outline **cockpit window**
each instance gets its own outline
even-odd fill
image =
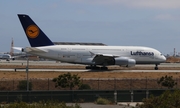
[[[159,55],[164,56],[162,53]]]

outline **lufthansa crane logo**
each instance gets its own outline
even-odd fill
[[[27,36],[30,38],[36,38],[39,34],[39,28],[35,25],[31,25],[27,27],[26,32]]]

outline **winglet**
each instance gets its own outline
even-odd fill
[[[32,47],[47,46],[54,45],[53,43],[43,32],[35,23],[28,15],[22,14],[18,14],[19,19],[23,27],[25,33],[28,39],[31,46]]]

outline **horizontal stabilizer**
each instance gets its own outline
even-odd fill
[[[16,50],[22,51],[23,48],[21,47],[11,47]]]
[[[28,52],[36,52],[43,53],[47,53],[48,51],[34,47],[27,47],[23,49],[25,50],[23,51]]]

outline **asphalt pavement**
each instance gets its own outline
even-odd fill
[[[136,104],[137,103],[133,103],[129,104],[129,107],[128,104],[129,103],[121,103],[123,104],[119,103],[116,105],[100,105],[93,103],[79,103],[79,105],[83,108],[131,108],[135,106]],[[68,106],[75,105],[75,103],[67,103]]]

